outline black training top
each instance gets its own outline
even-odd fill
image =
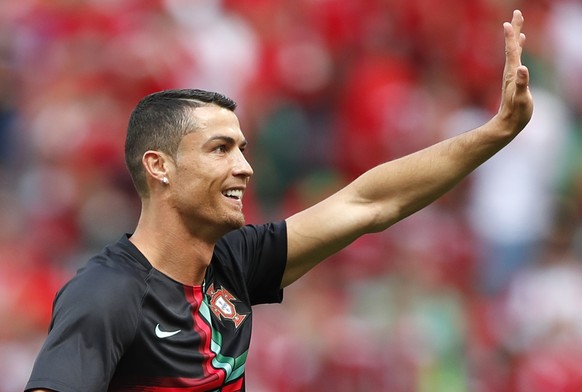
[[[244,391],[244,373],[251,333],[251,305],[282,301],[281,281],[286,262],[287,244],[286,227],[284,222],[257,226],[249,225],[228,234],[217,243],[202,286],[188,286],[177,282],[153,268],[126,235],[93,258],[57,293],[48,337],[36,361],[26,389],[45,388],[63,392],[92,391]]]

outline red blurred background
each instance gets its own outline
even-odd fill
[[[440,392],[582,391],[582,241],[581,196],[582,68],[582,2],[571,0],[439,0],[126,0],[4,0],[0,2],[0,392],[21,391],[48,326],[54,292],[96,251],[134,227],[140,206],[123,162],[125,127],[131,109],[143,95],[165,88],[201,88],[223,92],[239,102],[238,115],[250,144],[249,156],[256,172],[245,205],[248,223],[280,219],[325,197],[374,164],[393,159],[480,124],[496,112],[504,57],[502,24],[516,7],[525,14],[528,40],[524,60],[530,69],[536,105],[533,120],[514,143],[438,202],[383,233],[364,237],[288,289],[283,305],[257,306],[253,342],[247,365],[249,392],[353,391]]]

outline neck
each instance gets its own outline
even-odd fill
[[[176,218],[172,218],[172,214],[166,213],[153,214],[146,212],[142,207],[142,213],[135,231],[130,240],[145,256],[154,268],[178,282],[188,285],[202,285],[207,268],[211,261],[214,247],[216,241],[195,235],[189,230]]]

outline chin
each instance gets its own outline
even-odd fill
[[[245,220],[244,215],[241,214],[240,216],[236,217],[231,217],[226,222],[229,229],[232,230],[238,229],[244,226],[245,224]]]

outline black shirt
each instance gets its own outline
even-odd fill
[[[157,271],[130,241],[128,234],[90,260],[58,293],[55,300],[49,334],[34,365],[27,389],[46,388],[64,392],[83,391],[244,391],[244,368],[250,342],[252,323],[251,305],[282,301],[280,285],[286,262],[287,242],[285,221],[277,223],[257,226],[249,225],[228,234],[216,244],[213,257],[201,286],[184,285]]]

